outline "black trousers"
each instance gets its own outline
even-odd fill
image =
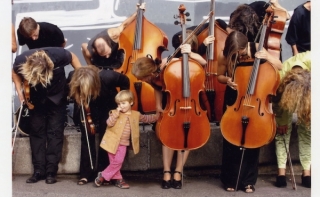
[[[35,108],[32,110],[30,110],[30,143],[32,155],[32,160],[34,171],[39,171],[43,175],[48,172],[57,173],[58,169],[58,165],[60,161],[62,155],[62,151],[64,134],[64,124],[66,116],[66,102],[62,102],[58,105],[54,104],[53,102],[47,99],[41,103],[35,104]]]
[[[242,155],[243,154],[243,158],[241,168],[237,189],[244,189],[245,186],[250,185],[255,185],[258,176],[258,172],[259,156],[260,148],[250,149],[245,149],[243,153],[243,150],[243,149],[230,143],[225,139],[223,139],[223,145],[222,162],[220,178],[225,187],[229,188],[233,188],[235,189],[238,177]],[[237,91],[233,90],[228,85],[226,88],[225,94],[224,107],[223,111],[225,112],[227,105],[232,105],[235,101],[237,97]]]
[[[81,143],[80,170],[79,174],[80,178],[87,178],[88,181],[93,181],[96,176],[97,176],[97,172],[103,171],[109,164],[109,159],[106,151],[100,147],[100,143],[107,127],[106,122],[108,115],[108,111],[100,108],[100,110],[105,111],[105,115],[101,115],[101,112],[99,117],[96,117],[95,108],[91,108],[92,118],[96,127],[96,131],[99,135],[99,140],[96,144],[95,135],[88,134],[88,141],[84,125],[80,122],[80,115],[81,111],[77,104],[74,104],[74,120],[78,120],[80,128],[81,134]],[[91,162],[90,159],[89,150],[88,145],[89,140],[89,144],[91,156]],[[98,148],[98,155],[97,152],[97,146]],[[92,166],[91,164],[92,161]]]
[[[221,173],[220,177],[222,182],[226,187],[231,188],[235,188],[236,186],[241,160],[242,154],[244,154],[243,157],[238,184],[238,189],[242,189],[248,185],[255,185],[258,175],[258,170],[259,156],[260,148],[250,149],[245,149],[244,151],[239,147],[234,145],[223,139],[223,149],[222,160]]]
[[[91,132],[87,133],[86,132],[83,125],[81,123],[80,127],[81,135],[81,147],[80,166],[80,178],[87,178],[90,182],[94,177],[95,173],[96,159],[96,150],[95,135],[90,134],[90,133]],[[89,142],[90,151],[89,153],[88,143]],[[91,155],[91,161],[90,158],[90,153]]]

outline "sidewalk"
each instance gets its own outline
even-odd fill
[[[57,183],[50,185],[45,183],[45,179],[33,184],[28,184],[24,181],[29,178],[30,175],[15,175],[12,184],[12,196],[15,197],[71,197],[98,197],[102,196],[115,197],[149,197],[153,196],[170,197],[209,197],[213,196],[222,197],[230,196],[243,197],[307,197],[311,196],[311,189],[301,186],[301,177],[298,175],[296,176],[297,190],[293,190],[288,175],[287,176],[287,180],[288,186],[285,188],[278,188],[274,186],[275,180],[275,175],[259,175],[255,188],[257,190],[252,194],[247,194],[243,191],[231,192],[227,192],[223,189],[218,173],[200,170],[185,170],[184,175],[184,185],[182,189],[162,189],[160,185],[162,177],[161,171],[157,170],[158,171],[148,171],[122,172],[126,182],[130,185],[130,189],[120,189],[112,185],[96,187],[93,182],[81,186],[77,185],[77,175],[58,175],[57,179]]]

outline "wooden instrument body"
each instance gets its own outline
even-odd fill
[[[265,47],[272,56],[280,58],[281,48],[281,38],[284,31],[285,26],[286,22],[286,17],[287,15],[285,11],[284,10],[276,9],[277,8],[271,9],[270,6],[267,10],[268,12],[272,12],[272,22],[267,30],[266,35],[268,35],[268,37],[265,41],[264,45]]]
[[[115,71],[125,74],[129,78],[130,82],[130,89],[133,93],[136,101],[132,107],[133,110],[137,110],[143,113],[153,113],[156,111],[155,106],[154,89],[148,83],[138,80],[131,72],[132,66],[137,59],[141,57],[145,57],[149,53],[154,59],[157,58],[161,59],[161,55],[163,51],[167,50],[168,39],[165,33],[160,29],[150,22],[142,15],[140,19],[137,16],[137,20],[132,21],[124,30],[120,35],[119,40],[119,50],[123,50],[125,54],[125,58],[123,63],[121,67]],[[136,47],[138,43],[140,46]]]
[[[208,58],[206,53],[203,57],[207,59],[207,65],[205,69],[206,72],[205,87],[207,94],[211,92],[214,92],[214,101],[210,100],[209,102],[214,104],[211,108],[211,113],[214,113],[214,121],[220,121],[222,117],[223,113],[224,96],[226,87],[226,84],[224,84],[220,83],[217,79],[218,57],[220,53],[222,53],[225,45],[225,41],[228,35],[227,31],[226,31],[219,26],[217,22],[215,22],[214,25],[214,35],[215,39],[213,45],[214,49],[212,52],[214,53],[212,59]],[[209,34],[209,29],[210,25],[198,35],[198,43],[202,43],[207,36],[211,34]],[[210,98],[209,94],[207,98]]]
[[[220,125],[223,137],[232,144],[248,148],[257,148],[267,144],[273,140],[276,133],[275,115],[272,112],[270,108],[270,95],[275,95],[275,94],[280,82],[280,77],[277,69],[267,62],[260,65],[256,82],[256,87],[253,95],[249,96],[252,97],[246,101],[245,97],[247,95],[247,89],[251,73],[253,66],[238,66],[235,71],[235,76],[234,80],[236,84],[244,84],[237,87],[237,98],[234,104],[230,106],[227,106],[227,110],[222,118]],[[249,121],[245,130],[245,133],[243,133],[242,117],[248,117]],[[244,134],[244,144],[241,144],[241,140]]]
[[[167,97],[167,104],[162,115],[158,121],[156,127],[156,133],[158,137],[163,144],[171,149],[178,150],[193,150],[202,147],[208,140],[210,136],[210,124],[206,114],[206,111],[202,109],[199,103],[199,95],[201,91],[204,91],[204,83],[205,75],[204,70],[200,64],[193,60],[189,59],[189,72],[191,88],[191,93],[189,98],[184,98],[183,95],[182,73],[181,60],[172,60],[163,72],[163,78],[165,85],[165,90]],[[187,136],[185,136],[183,124],[186,120],[190,123],[190,128]],[[188,146],[184,148],[184,138],[187,137],[187,142]]]

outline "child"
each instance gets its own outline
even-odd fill
[[[114,178],[115,182],[115,186],[124,189],[128,189],[129,185],[124,181],[120,172],[126,153],[127,148],[130,144],[130,138],[135,155],[139,152],[139,122],[150,123],[157,121],[159,115],[143,115],[139,112],[131,109],[132,104],[133,106],[134,98],[132,92],[128,90],[122,90],[116,95],[115,100],[118,105],[118,108],[110,111],[109,116],[107,120],[107,128],[102,140],[100,146],[107,151],[110,163],[108,167],[104,171],[100,172],[95,180],[95,185],[100,187],[104,180],[109,181]]]

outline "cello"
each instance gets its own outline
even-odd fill
[[[223,112],[223,107],[226,84],[219,83],[217,79],[217,73],[218,63],[217,58],[224,48],[226,37],[227,39],[228,32],[221,28],[215,20],[214,13],[209,19],[209,23],[208,28],[204,29],[198,36],[198,42],[201,43],[204,41],[207,36],[214,35],[215,39],[213,43],[210,43],[207,47],[206,54],[203,55],[207,61],[207,65],[205,67],[206,78],[205,81],[205,92],[209,101],[210,105],[210,119],[214,122],[220,122]],[[210,9],[213,13],[215,9],[215,1],[211,0]]]
[[[237,92],[238,90],[237,98],[233,105],[227,107],[227,109],[222,118],[220,124],[223,137],[229,142],[234,145],[246,148],[257,148],[267,144],[273,140],[276,131],[275,116],[269,109],[270,95],[275,95],[278,85],[279,87],[280,80],[279,71],[268,62],[260,63],[260,58],[254,58],[253,66],[238,66],[234,71],[234,82],[238,85]],[[272,17],[270,12],[268,11],[264,19],[257,52],[262,49],[265,41],[267,29],[272,23]],[[247,60],[252,65],[252,59]]]
[[[144,10],[143,11],[140,7],[137,11],[137,15],[136,19],[131,22],[123,31],[120,35],[119,40],[119,50],[124,50],[125,56],[123,63],[119,69],[115,69],[115,71],[125,74],[129,78],[130,82],[130,90],[132,91],[137,102],[134,102],[132,109],[140,111],[142,113],[153,113],[156,111],[155,106],[155,98],[152,96],[141,96],[144,95],[154,95],[154,91],[152,87],[148,83],[138,80],[131,72],[132,66],[136,60],[140,57],[144,57],[149,54],[155,59],[156,58],[161,59],[161,55],[163,51],[167,50],[168,40],[167,36],[163,31],[153,24],[146,19],[143,14]],[[139,0],[140,6],[143,2],[143,0]]]
[[[165,108],[156,125],[156,133],[163,145],[174,150],[193,150],[201,147],[208,141],[210,134],[210,124],[205,111],[201,107],[199,103],[199,95],[201,91],[204,91],[204,81],[205,75],[204,70],[200,64],[192,59],[188,59],[188,54],[183,54],[182,58],[170,61],[166,66],[161,76],[164,82],[164,90],[167,96],[167,102]],[[186,36],[185,21],[185,17],[184,12],[186,9],[182,3],[179,8],[179,13],[182,29],[182,37],[184,41]]]

